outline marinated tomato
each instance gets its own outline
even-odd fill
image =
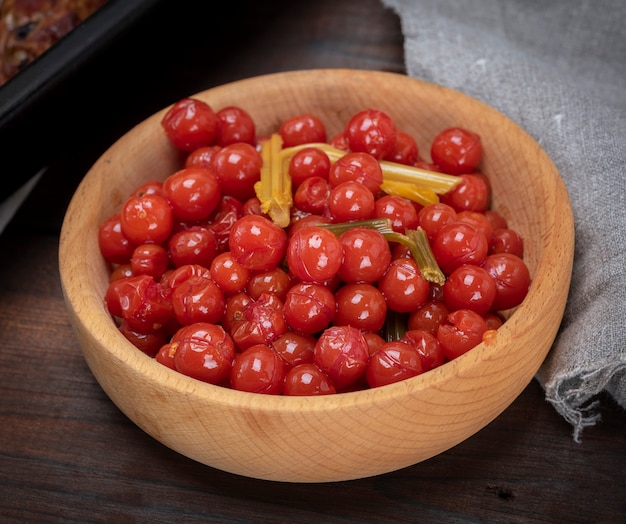
[[[123,335],[142,352],[168,368],[198,380],[247,392],[280,395],[324,395],[386,385],[423,374],[463,355],[494,333],[506,320],[502,311],[519,306],[528,292],[532,278],[523,258],[523,239],[497,211],[490,209],[491,182],[480,170],[483,145],[477,133],[459,127],[442,130],[431,143],[431,161],[420,158],[418,144],[409,134],[397,128],[390,114],[370,107],[358,112],[327,142],[326,127],[315,115],[304,113],[284,120],[269,138],[257,138],[255,123],[245,109],[229,105],[216,112],[201,100],[187,98],[172,106],[161,123],[172,146],[186,152],[182,167],[161,181],[151,180],[134,189],[118,211],[101,223],[97,243],[112,272],[103,302]],[[403,189],[394,175],[412,173],[417,181],[423,168],[439,175],[441,196],[432,200]]]

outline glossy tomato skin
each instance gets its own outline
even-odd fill
[[[301,228],[291,235],[287,250],[287,261],[289,269],[294,276],[303,282],[316,283],[320,284],[331,280],[338,272],[343,260],[343,250],[339,239],[330,231],[318,226],[311,226]]]
[[[303,335],[292,331],[288,331],[272,342],[271,346],[281,357],[285,362],[288,370],[297,365],[313,362],[314,350],[316,342],[316,338],[310,335]]]
[[[331,166],[331,162],[327,154],[322,150],[316,147],[305,147],[294,154],[291,158],[289,164],[289,173],[293,187],[297,188],[304,180],[313,177],[318,177],[328,181]]]
[[[216,112],[219,123],[216,141],[219,146],[224,146],[236,143],[246,143],[254,145],[256,140],[256,128],[255,123],[250,114],[245,110],[238,106],[228,106],[223,108]]]
[[[105,303],[111,315],[123,319],[133,331],[144,334],[153,332],[170,323],[173,317],[173,310],[164,287],[152,277],[148,275],[138,275],[116,280],[110,283],[105,294]]]
[[[225,304],[225,298],[223,293],[210,277],[200,276],[193,276],[184,281],[173,290],[171,296],[171,301],[176,318],[181,325],[189,325],[200,322],[215,323],[219,323],[223,319]]]
[[[453,222],[442,227],[437,234],[432,244],[432,251],[435,258],[442,271],[447,275],[451,274],[456,268],[464,264],[469,264],[480,265],[485,259],[488,253],[489,244],[484,234],[472,225],[465,223],[457,222]]]
[[[162,245],[151,243],[141,245],[136,247],[131,258],[131,268],[134,275],[146,274],[151,276],[156,280],[160,279],[167,269],[169,265],[169,258],[168,251]]]
[[[524,249],[524,244],[522,236],[514,230],[507,228],[500,228],[493,231],[489,249],[489,254],[509,253],[517,256],[521,259],[523,259]]]
[[[345,285],[336,292],[335,297],[337,307],[334,322],[339,326],[349,325],[357,328],[364,332],[377,332],[383,327],[387,313],[387,303],[381,291],[375,285],[364,283],[354,283]]]
[[[200,167],[213,170],[212,160],[214,156],[222,147],[215,145],[213,146],[209,146],[201,147],[190,152],[185,161],[185,167]]]
[[[132,243],[136,245],[147,243],[164,243],[171,233],[174,225],[174,216],[173,211],[168,201],[164,196],[157,194],[145,194],[141,196],[132,196],[124,203],[120,215],[120,222],[123,235]]]
[[[436,335],[439,325],[446,321],[449,310],[443,300],[429,299],[421,306],[410,313],[407,325],[408,330],[420,330],[428,332]]]
[[[250,347],[243,352],[236,355],[230,373],[230,383],[232,388],[237,390],[263,394],[278,395],[283,393],[286,368],[282,359],[270,346],[260,343]]]
[[[371,356],[365,372],[367,382],[370,387],[378,387],[401,381],[421,374],[423,371],[420,357],[414,347],[401,341],[393,341],[385,344],[375,353]]]
[[[304,282],[296,284],[287,291],[284,307],[285,320],[292,330],[303,335],[312,335],[326,329],[335,317],[336,309],[335,295],[325,285]]]
[[[418,213],[418,226],[422,228],[426,233],[431,243],[432,243],[437,234],[442,227],[456,221],[456,210],[450,206],[444,203],[439,202],[423,207]]]
[[[282,261],[287,245],[287,235],[284,230],[276,225],[268,219],[259,215],[245,215],[236,221],[232,226],[229,238],[229,248],[235,260],[245,267],[251,270],[267,270],[276,266]]]
[[[255,196],[254,184],[260,180],[260,173],[263,161],[261,156],[255,147],[248,143],[239,142],[224,146],[213,156],[212,161],[213,170],[219,181],[221,192],[225,195],[232,196],[243,202]]]
[[[414,138],[408,133],[401,130],[397,130],[395,146],[392,151],[385,156],[384,160],[405,165],[413,166],[419,159],[419,148]]]
[[[453,175],[458,175],[468,173],[472,173],[478,166],[482,158],[482,143],[479,135],[464,128],[458,127],[450,127],[439,132],[434,139],[431,145],[431,157],[434,163],[438,166],[446,173]]]
[[[229,376],[235,356],[235,348],[232,340],[222,327],[211,323],[202,322],[186,326],[177,331],[172,338],[171,344],[174,348],[174,362],[177,371],[186,375],[211,384],[222,384]]]
[[[391,261],[391,253],[388,242],[380,232],[366,227],[355,227],[342,233],[339,238],[343,253],[343,260],[339,269],[338,275],[345,283],[373,283],[380,279],[386,271]]]
[[[495,283],[496,291],[493,303],[493,309],[499,311],[506,310],[520,305],[526,296],[528,292],[531,282],[531,276],[528,268],[522,259],[510,253],[501,253],[488,256],[482,266],[492,278]]]
[[[435,368],[441,365],[445,362],[445,356],[443,350],[439,341],[433,333],[417,329],[412,330],[408,329],[400,340],[414,347],[420,357],[423,371],[427,371]]]
[[[458,310],[449,314],[446,322],[439,326],[437,334],[437,338],[440,343],[444,354],[447,360],[452,360],[462,355],[482,342],[483,335],[488,329],[487,324],[481,315],[471,310]]]
[[[302,181],[298,186],[294,193],[293,200],[296,208],[306,213],[317,214],[322,215],[326,210],[330,193],[330,187],[327,180],[321,177],[313,176]]]
[[[387,270],[378,281],[378,288],[384,296],[387,302],[388,308],[397,312],[407,313],[413,311],[426,302],[428,298],[430,290],[430,285],[423,277],[414,259],[410,258],[399,258],[390,263]]]
[[[404,233],[408,229],[416,229],[418,225],[418,212],[414,204],[406,198],[394,195],[384,195],[376,200],[375,207],[375,216],[378,218],[389,218],[392,222],[392,226],[393,230],[399,233]]]
[[[477,174],[459,174],[460,183],[455,186],[451,191],[441,196],[440,201],[451,206],[458,212],[463,211],[471,211],[484,212],[487,208],[489,204],[490,193],[489,186],[484,177]]]
[[[314,350],[314,363],[329,376],[336,388],[340,390],[356,383],[365,371],[369,357],[368,345],[360,330],[351,326],[332,326],[325,330],[319,337]]]
[[[356,181],[347,181],[341,183],[332,189],[329,196],[328,205],[328,210],[334,222],[344,222],[369,219],[373,217],[375,212],[375,197],[367,187]]]
[[[333,394],[336,393],[336,389],[330,378],[316,365],[312,363],[304,363],[293,367],[286,374],[284,385],[284,394],[290,396],[313,396]]]
[[[98,235],[98,241],[101,254],[107,261],[113,264],[125,264],[129,262],[135,248],[135,245],[130,242],[123,233],[122,228],[120,214],[116,213],[107,219],[100,225]]]
[[[178,171],[169,176],[163,183],[163,192],[171,206],[175,217],[182,221],[196,221],[205,219],[216,209],[220,201],[221,193],[220,183],[212,171],[199,167],[189,167]]]
[[[164,344],[168,343],[171,334],[168,329],[163,328],[152,331],[149,333],[141,333],[134,330],[124,321],[119,325],[119,331],[137,348],[150,357],[155,357],[158,352]]]
[[[274,295],[268,294],[263,294],[256,300],[251,299],[243,305],[243,309],[236,313],[234,320],[228,323],[231,327],[230,333],[238,350],[243,351],[256,344],[265,344],[270,345],[289,330],[283,314],[284,306],[282,301]]]
[[[176,148],[186,151],[190,151],[205,146],[212,145],[216,139],[219,125],[217,115],[209,105],[202,101],[191,98],[185,98],[180,100],[170,108],[162,119],[161,124],[169,140]]]
[[[382,159],[390,154],[394,151],[396,146],[397,130],[396,126],[391,116],[385,112],[374,108],[367,108],[356,113],[350,118],[345,127],[344,132],[347,142],[351,150],[357,152],[365,152],[371,155],[377,159]]]
[[[290,147],[310,143],[321,143],[326,142],[327,135],[324,123],[317,116],[307,113],[291,117],[283,121],[280,126],[278,131],[283,141],[283,147]]]
[[[377,159],[368,153],[362,152],[352,152],[346,154],[331,165],[329,172],[328,180],[332,189],[345,182],[351,181],[361,184],[371,191],[373,195],[378,194],[381,185],[383,181],[382,169]]]
[[[251,271],[240,264],[235,260],[230,252],[224,252],[217,255],[212,261],[209,269],[211,277],[216,284],[223,292],[227,297],[243,291],[246,287],[250,277]]]
[[[496,295],[496,283],[487,270],[482,267],[473,265],[462,265],[453,271],[448,277],[443,287],[444,300],[450,311],[461,309],[470,309],[483,316],[490,311],[494,302]]]
[[[195,264],[202,265],[208,268],[214,259],[218,252],[218,245],[214,233],[206,227],[200,226],[192,226],[175,233],[168,239],[168,245],[169,255],[174,266],[179,267],[184,265]]]

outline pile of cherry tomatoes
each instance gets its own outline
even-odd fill
[[[249,392],[291,395],[319,395],[381,386],[419,375],[463,354],[493,334],[505,320],[501,312],[520,305],[532,281],[523,259],[523,240],[490,205],[490,182],[478,169],[483,151],[480,136],[460,127],[445,129],[431,143],[429,163],[421,158],[416,140],[396,126],[389,114],[369,107],[351,116],[342,132],[328,139],[323,121],[308,113],[286,119],[277,131],[283,148],[296,148],[283,173],[289,183],[289,226],[280,228],[265,211],[258,193],[264,161],[260,145],[270,137],[257,137],[254,121],[242,107],[226,107],[216,111],[201,100],[186,98],[174,105],[163,118],[161,126],[175,149],[187,152],[185,164],[165,180],[147,182],[130,194],[120,210],[102,223],[99,232],[100,251],[112,269],[104,303],[124,336],[142,351],[169,368],[202,381]],[[454,188],[427,205],[382,191],[381,160],[456,177]],[[369,225],[372,219],[387,219],[394,232],[422,231],[446,282],[427,281],[410,250]],[[346,154],[333,161],[319,145],[325,143]],[[342,223],[340,231],[328,226]]]

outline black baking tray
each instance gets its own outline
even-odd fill
[[[107,49],[135,27],[142,18],[164,0],[111,0],[0,88],[0,151],[2,158],[0,165],[0,201],[10,195],[46,165],[52,152],[64,148],[71,152],[72,140],[68,140],[66,131],[72,124],[71,120],[81,112],[76,109],[62,111],[63,96],[87,66],[106,53]],[[89,95],[74,88],[77,92],[73,96],[75,104],[89,104]]]

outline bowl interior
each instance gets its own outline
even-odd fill
[[[279,481],[310,482],[346,480],[379,474],[411,465],[445,451],[481,429],[503,411],[533,378],[556,336],[566,301],[573,257],[573,221],[567,193],[554,165],[532,137],[497,111],[456,91],[397,74],[348,70],[316,70],[274,74],[236,82],[196,94],[216,110],[229,105],[241,105],[255,119],[259,136],[276,131],[281,121],[296,114],[312,113],[324,120],[330,137],[340,131],[353,113],[369,106],[392,114],[399,128],[411,133],[417,140],[421,156],[428,159],[431,140],[444,127],[464,126],[482,135],[484,153],[481,170],[490,178],[493,189],[493,205],[525,239],[525,260],[534,278],[528,296],[503,326],[492,344],[483,344],[454,361],[413,379],[373,390],[322,397],[274,397],[239,392],[205,384],[172,372],[136,350],[115,328],[102,303],[108,280],[107,268],[98,251],[97,232],[100,222],[119,209],[127,196],[140,182],[164,178],[180,167],[182,158],[167,142],[159,123],[167,107],[130,131],[104,153],[83,180],[69,206],[62,230],[59,257],[62,283],[70,316],[90,368],[107,394],[138,426],[171,448],[205,464],[242,475]]]

